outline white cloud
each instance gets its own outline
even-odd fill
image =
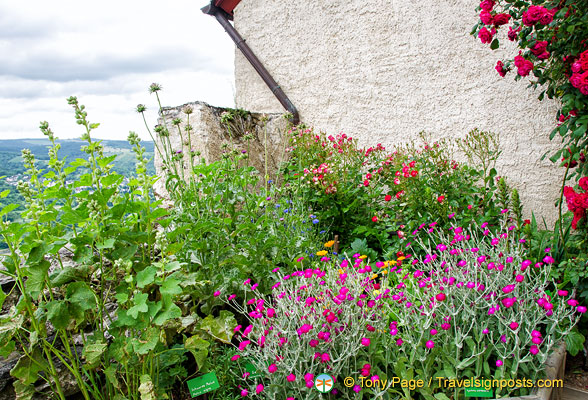
[[[160,83],[164,89],[160,94],[165,106],[173,106],[198,100],[221,106],[233,106],[233,67],[234,45],[214,18],[203,14],[199,9],[209,3],[204,0],[177,0],[173,2],[162,2],[158,0],[136,0],[89,2],[58,0],[51,2],[36,0],[23,3],[15,2],[0,4],[0,96],[0,138],[39,137],[38,122],[47,119],[58,137],[63,138],[79,137],[81,132],[65,99],[73,94],[87,107],[90,121],[102,123],[95,135],[101,138],[125,139],[129,130],[134,130],[144,138],[149,138],[139,114],[134,113],[136,105],[143,102],[148,108],[147,115],[150,125],[154,125],[156,118],[156,104],[154,96],[148,93],[148,86],[153,82]]]

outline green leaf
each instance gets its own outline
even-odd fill
[[[139,312],[145,313],[148,311],[148,307],[146,303],[148,298],[148,294],[144,293],[136,293],[133,298],[134,305],[128,311],[128,315],[135,319],[138,317]]]
[[[157,272],[157,268],[154,266],[149,266],[137,273],[136,277],[137,287],[139,288],[143,288],[152,283],[153,283]]]
[[[25,284],[25,289],[26,293],[35,298],[39,295],[41,291],[45,286],[46,280],[48,277],[47,273],[50,266],[50,264],[47,260],[43,260],[43,261],[34,266],[28,267],[23,269],[24,274],[28,277]]]
[[[110,175],[104,176],[101,180],[102,185],[105,187],[118,186],[124,179],[125,178],[121,175],[116,174],[112,174]]]
[[[173,278],[169,278],[165,280],[160,288],[160,292],[162,296],[169,296],[170,298],[174,296],[174,295],[178,295],[182,293],[182,290],[179,284],[181,282],[178,280]]]
[[[156,400],[156,398],[154,386],[150,376],[147,374],[145,374],[140,377],[140,385],[138,389],[141,396],[141,400]]]
[[[96,248],[100,250],[100,249],[104,249],[113,248],[114,246],[115,239],[114,238],[110,238],[96,244]]]
[[[120,389],[120,385],[118,380],[116,376],[116,368],[112,365],[109,366],[109,367],[104,370],[104,374],[106,377],[108,381],[114,388],[119,389]]]
[[[29,253],[28,255],[27,262],[29,264],[34,264],[38,263],[42,260],[44,260],[44,256],[49,252],[50,246],[45,243],[40,243],[32,248]]]
[[[69,266],[62,269],[57,270],[50,275],[50,282],[53,287],[61,286],[73,281],[82,281],[87,279],[89,275],[90,271],[89,266],[85,265],[80,265],[73,267]]]
[[[159,326],[163,325],[167,320],[178,318],[182,316],[182,312],[180,308],[172,302],[168,302],[165,306],[157,315],[154,319],[153,323]]]
[[[583,349],[583,345],[585,340],[585,338],[581,333],[577,331],[577,328],[575,328],[565,337],[566,347],[567,351],[573,356],[576,356],[579,352],[579,351]]]
[[[491,43],[490,48],[492,49],[490,50],[495,50],[499,48],[499,43],[498,39],[494,39]]]
[[[8,189],[6,190],[5,190],[1,192],[0,193],[0,198],[6,198],[10,192],[10,190]]]
[[[70,321],[70,317],[69,308],[67,302],[59,300],[53,300],[46,304],[47,314],[48,319],[53,325],[57,329],[65,329],[68,325]]]
[[[73,304],[75,304],[80,307],[85,311],[93,309],[96,307],[96,298],[94,293],[88,286],[85,282],[75,282],[68,285],[67,289],[66,298]]]
[[[34,385],[30,384],[23,384],[21,381],[17,380],[13,382],[13,386],[15,393],[15,400],[31,400],[36,393]]]
[[[107,166],[109,164],[116,159],[116,155],[112,155],[112,156],[102,158],[97,160],[97,163],[99,167],[103,168]]]
[[[184,348],[192,353],[197,363],[199,371],[203,368],[205,362],[208,355],[208,349],[210,346],[210,342],[207,341],[196,335],[190,337],[186,339],[184,344]]]
[[[237,324],[233,314],[229,311],[223,309],[220,313],[219,317],[215,318],[211,315],[209,315],[200,322],[198,327],[216,339],[228,344],[230,342],[233,335],[233,329]]]
[[[159,335],[160,329],[152,327],[144,331],[140,338],[132,340],[133,348],[136,353],[141,355],[146,354],[155,349],[155,348],[159,342]]]
[[[15,344],[12,339],[22,325],[24,321],[24,315],[22,314],[13,315],[8,314],[0,316],[0,356],[7,356],[11,351],[14,348]]]
[[[2,210],[0,210],[0,217],[4,216],[4,215],[9,213],[20,207],[18,204],[10,204],[2,208]]]
[[[100,363],[101,358],[109,345],[105,343],[93,343],[91,344],[87,344],[84,348],[82,354],[86,361],[84,367],[88,369],[93,369],[97,367]]]
[[[24,385],[30,385],[37,381],[40,372],[45,371],[46,367],[46,362],[42,357],[39,349],[37,349],[29,356],[22,356],[11,370],[10,375],[16,378]]]

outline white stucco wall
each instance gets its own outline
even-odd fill
[[[552,224],[556,215],[555,203],[562,171],[540,158],[549,148],[556,148],[547,136],[555,125],[556,104],[548,101],[538,102],[536,93],[526,88],[526,82],[514,82],[512,73],[501,79],[494,69],[497,60],[513,54],[514,48],[493,51],[468,34],[478,18],[475,12],[477,1],[455,0],[432,2],[409,0],[318,0],[280,1],[242,0],[235,12],[235,26],[299,110],[302,121],[330,133],[344,132],[359,139],[361,143],[390,145],[408,141],[424,130],[436,137],[463,137],[471,129],[491,130],[500,134],[503,153],[497,167],[499,174],[508,176],[511,183],[520,189],[527,216],[532,210]],[[237,106],[253,111],[280,112],[283,108],[237,49],[235,63]],[[503,45],[512,44],[505,39]]]

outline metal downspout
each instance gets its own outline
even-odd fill
[[[254,68],[278,100],[286,110],[292,114],[292,122],[295,126],[300,122],[298,110],[296,108],[281,88],[256,56],[238,32],[229,21],[225,11],[217,7],[212,3],[202,8],[203,13],[214,16],[217,20],[220,23],[242,53]]]

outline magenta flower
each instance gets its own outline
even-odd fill
[[[434,341],[430,340],[429,339],[426,343],[426,347],[430,349],[431,349],[435,347],[435,345]]]
[[[538,347],[536,345],[532,345],[529,350],[531,354],[536,355],[539,351]]]
[[[369,338],[362,338],[361,340],[361,344],[366,347],[368,347],[370,345],[371,341]]]
[[[228,298],[228,302],[229,301],[233,300],[236,296],[235,294],[231,294]]]
[[[213,293],[214,297],[217,297],[222,293],[218,290]]]
[[[240,393],[241,396],[244,397],[248,396],[248,391],[246,389],[242,389]]]
[[[246,327],[243,333],[243,336],[247,336],[252,330],[253,329],[252,325],[248,325],[250,326]]]
[[[268,308],[267,311],[267,317],[270,318],[274,317],[276,314],[275,310],[272,308]]]
[[[558,290],[557,294],[560,296],[566,296],[568,295],[568,291],[566,290]]]
[[[231,357],[231,361],[235,361],[241,357],[240,355],[234,355]]]
[[[512,330],[516,330],[519,326],[519,324],[518,323],[513,321],[513,322],[510,323],[509,326]]]
[[[587,309],[585,306],[579,306],[575,309],[580,313],[586,313]]]
[[[238,347],[240,351],[242,351],[249,345],[250,341],[248,340],[246,341],[244,341],[240,343]]]
[[[257,394],[261,393],[264,389],[264,388],[263,384],[258,384],[256,388],[256,392]]]
[[[497,360],[496,363],[496,367],[501,367],[503,364],[504,363],[500,360]]]
[[[358,393],[361,391],[361,387],[359,385],[355,385],[353,388],[353,392],[354,390],[357,394]]]
[[[324,363],[329,362],[330,360],[330,355],[328,353],[324,353],[319,357],[321,358],[321,362]]]
[[[287,377],[287,381],[290,382],[294,382],[296,378],[297,377],[293,374],[289,374]]]

